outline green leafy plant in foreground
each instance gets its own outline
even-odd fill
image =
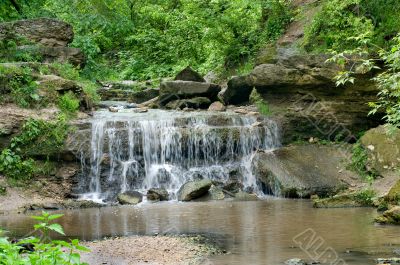
[[[50,232],[54,232],[65,236],[62,226],[56,223],[51,222],[63,216],[62,214],[51,215],[46,212],[42,212],[42,215],[32,217],[39,222],[34,226],[35,232],[39,233],[40,237],[29,237],[21,240],[15,243],[10,242],[9,238],[5,237],[0,237],[0,265],[14,265],[18,264],[37,265],[55,265],[85,264],[80,261],[80,256],[79,251],[87,252],[89,249],[79,244],[79,240],[75,239],[69,242],[62,240],[52,240],[49,236]],[[26,246],[30,246],[32,251],[27,251]]]

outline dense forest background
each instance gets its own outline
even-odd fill
[[[371,104],[374,109],[384,108],[389,115],[386,120],[397,125],[400,121],[399,84],[399,39],[397,35],[400,29],[400,2],[396,0],[323,0],[319,1],[285,0],[147,0],[140,1],[128,0],[5,0],[0,3],[0,21],[5,21],[41,17],[54,17],[72,24],[75,32],[75,38],[71,46],[81,48],[87,57],[87,62],[80,74],[90,80],[114,80],[119,79],[142,80],[157,80],[161,78],[171,76],[189,64],[203,74],[212,71],[222,79],[235,75],[249,72],[253,68],[255,59],[260,51],[269,44],[273,44],[285,31],[290,22],[297,20],[308,13],[301,9],[302,3],[309,2],[318,7],[318,12],[306,27],[304,39],[298,45],[299,50],[310,53],[329,53],[333,56],[332,60],[343,66],[343,71],[337,77],[338,85],[354,81],[355,73],[364,73],[378,68],[388,70],[375,78],[382,90],[380,102]],[[11,50],[16,45],[12,42],[2,41],[2,50]]]

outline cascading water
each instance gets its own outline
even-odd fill
[[[240,115],[233,112],[183,112],[152,110],[146,113],[136,113],[127,111],[115,113],[104,111],[96,112],[91,122],[91,140],[87,150],[81,150],[82,164],[83,166],[80,191],[85,199],[100,200],[111,200],[117,193],[132,190],[137,190],[143,192],[151,188],[165,188],[174,197],[178,189],[188,181],[200,178],[208,178],[218,182],[225,183],[233,179],[241,182],[244,188],[262,196],[262,192],[252,172],[252,159],[257,149],[270,150],[279,146],[279,137],[277,125],[268,119],[257,120],[255,116]]]

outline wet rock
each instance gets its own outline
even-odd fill
[[[241,181],[235,180],[230,180],[223,186],[223,190],[225,190],[232,193],[237,193],[241,190],[243,189],[243,184],[239,182]]]
[[[223,200],[225,199],[225,195],[222,189],[214,185],[212,185],[208,192],[209,196],[211,200]]]
[[[245,192],[241,191],[239,191],[239,192],[235,194],[235,200],[240,201],[257,201],[258,199],[257,195],[255,194]]]
[[[120,204],[127,205],[135,205],[141,202],[142,202],[143,195],[139,192],[135,191],[126,191],[128,192],[121,193],[117,195],[117,199]]]
[[[111,112],[115,112],[113,113],[119,112],[119,110],[120,108],[112,106],[111,106],[107,109]]]
[[[118,89],[113,87],[111,88],[104,88],[98,89],[98,93],[100,96],[102,100],[111,101],[126,101],[131,103],[142,104],[146,103],[151,100],[155,98],[159,95],[159,89],[151,88],[138,90],[126,89]]]
[[[64,22],[55,19],[45,18],[40,18],[36,19],[22,20],[4,23],[0,23],[0,40],[17,38],[17,36],[21,36],[35,43],[38,43],[44,46],[55,47],[66,47],[73,39],[74,34],[73,31],[72,26]]]
[[[366,205],[361,201],[357,200],[356,195],[356,193],[345,193],[343,194],[338,194],[328,198],[321,198],[315,197],[313,200],[313,206],[316,208],[345,208],[362,207],[369,206],[371,205]]]
[[[395,206],[390,209],[386,211],[380,216],[375,219],[376,222],[382,224],[391,224],[400,225],[400,206]]]
[[[380,258],[376,259],[376,263],[378,264],[382,264],[382,265],[384,264],[389,265],[400,264],[400,258],[395,257],[393,258]]]
[[[178,192],[178,200],[181,201],[189,201],[200,197],[204,195],[208,192],[212,185],[212,181],[208,179],[202,179],[204,180],[192,181],[188,182],[181,187]]]
[[[170,101],[190,98],[201,97],[205,97],[211,100],[217,100],[217,96],[220,90],[220,86],[215,84],[189,81],[183,81],[177,80],[179,81],[165,81],[161,83],[160,89],[159,104],[164,107]]]
[[[321,196],[325,196],[335,194],[339,191],[347,187],[352,183],[359,178],[355,173],[348,170],[346,162],[350,156],[349,150],[341,146],[336,146],[332,145],[328,146],[303,144],[305,145],[294,145],[281,148],[271,152],[258,152],[253,160],[253,166],[256,176],[263,185],[266,193],[286,197],[309,197],[314,194]]]
[[[304,260],[296,258],[292,258],[294,259],[287,260],[285,263],[285,265],[307,265],[307,264]]]
[[[167,201],[169,200],[169,196],[168,191],[164,190],[166,189],[158,188],[153,188],[149,190],[148,189],[147,195],[147,199],[151,201]]]
[[[221,102],[217,101],[215,102],[214,102],[209,106],[208,110],[211,111],[225,111],[226,109],[226,108]]]
[[[206,82],[206,81],[200,74],[195,71],[189,66],[178,73],[174,80],[188,81],[201,82]]]
[[[204,97],[195,97],[197,98],[188,99],[176,100],[169,102],[166,106],[167,109],[181,109],[179,110],[188,109],[204,109],[208,108],[209,105],[210,107],[211,102],[208,98]]]
[[[107,206],[106,204],[102,203],[98,203],[93,201],[87,200],[68,200],[66,201],[65,201],[61,204],[64,209],[79,209],[94,208],[98,208]]]

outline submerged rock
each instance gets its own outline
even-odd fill
[[[254,201],[258,200],[258,198],[256,194],[248,193],[243,191],[239,191],[239,192],[235,194],[235,200],[242,201]]]
[[[188,182],[181,187],[178,192],[178,200],[181,201],[190,201],[194,199],[198,198],[204,195],[208,192],[212,185],[212,181],[208,179],[204,179],[200,180],[192,181]]]
[[[131,205],[135,205],[141,202],[142,202],[143,195],[140,193],[136,191],[128,191],[120,194],[118,194],[117,199],[120,204],[127,205],[125,204]]]
[[[167,190],[160,188],[153,188],[149,190],[148,189],[147,195],[147,199],[151,201],[168,201],[169,199],[169,195]]]
[[[386,211],[380,216],[375,219],[376,222],[382,224],[391,224],[400,225],[400,206],[396,206]]]

